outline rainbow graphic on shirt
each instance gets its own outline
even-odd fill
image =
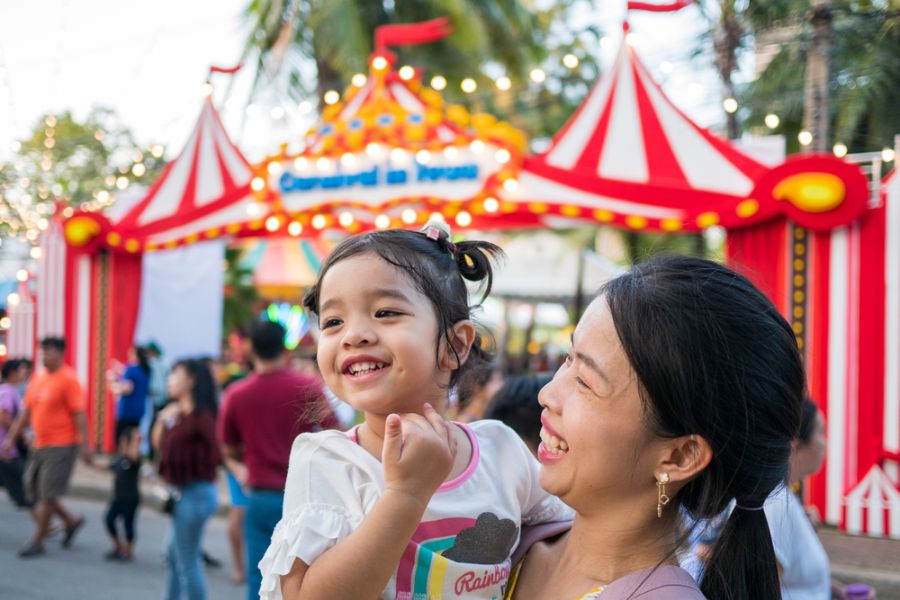
[[[468,530],[473,531],[476,527],[477,519],[460,517],[424,522],[416,530],[401,559],[396,578],[396,600],[428,600],[471,597],[480,590],[498,586],[505,587],[509,575],[510,565],[507,556],[500,558],[497,564],[471,564],[467,561],[459,562],[447,558],[442,554],[454,547],[461,531]],[[447,581],[448,570],[452,573],[453,581]],[[517,528],[513,526],[512,534],[517,536]],[[490,515],[496,522],[497,516]]]

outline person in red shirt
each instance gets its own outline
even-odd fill
[[[246,572],[248,599],[257,599],[261,580],[258,564],[270,542],[271,535],[282,514],[283,494],[292,443],[296,435],[322,428],[335,428],[338,424],[325,399],[321,383],[315,378],[287,369],[284,342],[285,329],[279,324],[269,321],[253,322],[250,330],[254,370],[248,377],[231,385],[225,392],[219,424],[219,437],[227,463],[243,488],[247,489],[248,501],[245,514]]]
[[[44,554],[43,542],[48,533],[51,517],[55,513],[63,520],[65,528],[62,546],[69,547],[75,534],[84,525],[84,517],[76,517],[63,505],[61,498],[67,490],[77,455],[90,465],[91,459],[87,444],[87,428],[84,410],[85,400],[81,385],[73,369],[64,364],[65,339],[57,337],[46,337],[40,342],[44,372],[37,374],[31,381],[24,399],[24,408],[18,415],[0,449],[0,456],[6,456],[13,442],[29,423],[34,431],[34,451],[29,459],[24,478],[29,497],[36,502],[35,510],[37,528],[31,541],[18,552],[22,559]]]

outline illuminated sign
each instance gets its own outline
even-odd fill
[[[287,350],[294,350],[298,345],[300,341],[309,330],[309,321],[302,307],[298,305],[293,305],[285,302],[283,303],[274,303],[269,305],[264,313],[264,317],[273,322],[281,324],[285,329],[284,343]]]

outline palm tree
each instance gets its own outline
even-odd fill
[[[452,36],[440,42],[417,47],[413,51],[418,62],[441,72],[451,84],[467,77],[478,77],[484,64],[494,62],[501,66],[512,79],[523,80],[527,75],[528,68],[543,57],[549,24],[545,12],[529,10],[529,3],[516,0],[477,0],[465,1],[407,0],[392,2],[365,0],[251,0],[244,13],[251,29],[245,48],[245,58],[254,58],[257,63],[257,86],[266,78],[285,75],[295,94],[323,93],[330,89],[340,89],[347,84],[354,73],[367,72],[366,61],[372,50],[373,32],[377,25],[420,21],[441,16],[449,17],[455,30]],[[317,76],[313,87],[304,67],[310,60],[315,64]],[[402,62],[405,57],[401,48],[398,54]]]
[[[833,8],[833,35],[830,116],[833,141],[845,144],[851,152],[892,145],[892,136],[900,130],[900,113],[895,109],[900,95],[900,0],[835,0]],[[804,63],[810,40],[810,32],[804,16],[810,4],[803,0],[780,0],[778,11],[757,23],[757,31],[779,27],[789,27],[797,33],[786,42],[746,91],[746,104],[749,108],[748,126],[761,128],[765,114],[774,113],[780,117],[779,132],[785,133],[791,150],[799,149],[796,135],[801,127],[803,111]]]
[[[409,64],[426,68],[430,75],[439,74],[448,80],[443,95],[450,102],[467,104],[472,111],[487,111],[539,138],[556,132],[576,108],[600,73],[595,53],[602,34],[596,26],[574,16],[573,5],[595,4],[595,0],[565,0],[537,10],[526,0],[407,0],[390,2],[378,0],[251,0],[244,13],[250,30],[243,57],[257,68],[254,91],[298,100],[344,88],[354,73],[365,73],[377,25],[414,22],[448,16],[455,32],[439,42],[397,49],[398,65]],[[529,72],[536,66],[545,68],[547,80],[540,85],[529,82]],[[478,81],[478,91],[464,95],[458,84],[468,76]],[[509,91],[497,90],[493,78],[509,76],[513,88]],[[565,66],[562,59],[570,53],[578,59],[575,66]]]

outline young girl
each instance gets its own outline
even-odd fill
[[[365,415],[365,423],[347,433],[328,431],[298,436],[293,445],[285,493],[283,515],[260,566],[263,578],[259,596],[266,599],[455,598],[502,598],[510,570],[510,554],[518,542],[521,525],[569,519],[569,509],[539,488],[537,463],[514,432],[498,422],[448,423],[442,417],[448,394],[464,369],[488,357],[471,320],[465,279],[485,283],[486,297],[492,281],[490,258],[500,254],[500,248],[486,242],[451,242],[445,225],[429,224],[423,232],[396,230],[370,233],[343,241],[328,258],[304,302],[307,308],[318,315],[321,329],[317,359],[328,388]]]

